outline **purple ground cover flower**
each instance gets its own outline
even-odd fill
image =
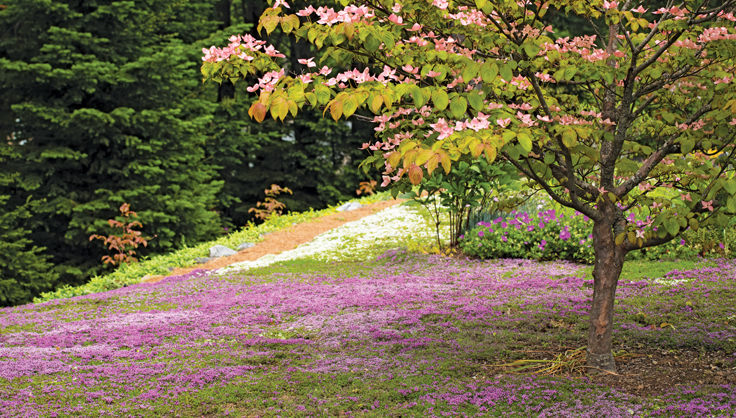
[[[168,278],[156,284],[141,284],[105,293],[0,310],[0,416],[172,416],[224,412],[227,405],[274,415],[333,415],[338,411],[379,416],[584,416],[609,417],[637,416],[659,405],[577,380],[528,377],[474,378],[478,358],[497,345],[531,329],[543,329],[550,319],[574,324],[587,316],[591,294],[584,266],[566,262],[541,263],[529,260],[463,261],[437,256],[411,255],[395,251],[380,256],[377,263],[304,273],[276,269],[220,276],[201,271]],[[726,347],[736,335],[736,329],[694,313],[709,312],[711,291],[732,292],[736,289],[736,263],[723,261],[715,267],[672,272],[664,278],[677,285],[641,280],[620,283],[616,335],[659,344]],[[727,385],[703,395],[676,392],[666,395],[673,415],[696,416],[703,408],[736,414],[735,388]],[[640,313],[676,323],[677,331],[648,327],[637,319]],[[672,306],[655,305],[655,296],[666,294]],[[722,314],[736,315],[736,308],[720,307]],[[327,394],[316,389],[327,387],[335,389]]]

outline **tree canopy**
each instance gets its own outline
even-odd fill
[[[307,108],[319,108],[336,120],[352,116],[360,107],[371,110],[381,140],[364,145],[374,153],[363,162],[383,171],[383,185],[403,191],[437,169],[449,172],[462,155],[510,162],[534,184],[559,203],[583,213],[594,221],[594,291],[588,340],[588,364],[591,369],[615,370],[611,347],[614,295],[626,253],[661,244],[677,237],[682,231],[716,221],[725,222],[736,209],[736,186],[732,163],[736,126],[736,88],[733,81],[736,40],[734,9],[736,1],[688,0],[651,9],[637,1],[610,1],[420,0],[364,0],[337,10],[325,7],[292,10],[284,0],[278,0],[261,17],[258,31],[273,32],[277,27],[326,51],[321,60],[302,59],[303,68],[287,74],[277,62],[283,55],[272,46],[249,35],[234,34],[228,47],[204,49],[203,79],[235,82],[255,74],[259,78],[247,90],[258,95],[248,114],[260,122],[268,116],[282,120]],[[562,12],[588,24],[588,35],[555,38],[549,10]],[[356,67],[348,71],[334,71],[325,57],[344,67]],[[646,222],[633,222],[636,213],[646,215]]]

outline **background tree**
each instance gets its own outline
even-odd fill
[[[595,254],[593,299],[590,314],[587,363],[591,370],[615,371],[612,353],[613,309],[617,285],[626,253],[668,242],[686,230],[717,221],[724,224],[736,209],[736,186],[731,158],[736,134],[736,88],[733,83],[736,34],[734,28],[736,0],[716,2],[690,0],[649,11],[640,2],[578,1],[535,3],[511,0],[487,1],[410,0],[400,3],[364,0],[341,11],[309,8],[292,15],[281,0],[262,15],[260,25],[270,34],[277,26],[311,42],[344,67],[353,64],[366,69],[339,73],[317,67],[292,76],[281,71],[273,51],[260,41],[245,36],[223,50],[212,49],[205,55],[204,78],[216,81],[245,74],[259,74],[258,99],[248,113],[259,122],[268,115],[281,120],[307,106],[324,108],[335,120],[353,115],[359,107],[371,108],[383,140],[369,146],[376,153],[363,162],[384,169],[384,186],[394,183],[394,192],[405,190],[439,167],[448,173],[463,154],[508,161],[559,204],[578,210],[592,219]],[[584,18],[597,35],[555,40],[546,35],[554,30],[545,17],[550,7]],[[579,86],[584,97],[572,95],[558,85]],[[647,219],[641,225],[633,222],[637,213]],[[594,103],[594,111],[579,102]]]
[[[190,92],[198,86],[192,54],[183,44],[206,36],[212,29],[211,22],[201,18],[202,4],[167,0],[147,3],[106,1],[84,2],[13,0],[0,13],[0,136],[10,139],[2,145],[20,156],[15,165],[0,167],[4,174],[19,173],[27,181],[38,185],[32,192],[12,183],[1,188],[11,207],[21,207],[31,194],[45,198],[27,220],[18,220],[36,247],[45,246],[63,283],[77,284],[101,270],[100,258],[106,252],[99,243],[87,240],[91,234],[108,232],[107,219],[116,216],[117,208],[125,201],[137,209],[145,234],[158,237],[149,246],[153,251],[166,251],[216,236],[221,228],[214,208],[215,196],[223,182],[214,181],[215,170],[204,158],[205,129],[212,107],[208,101],[191,97]]]
[[[262,124],[253,123],[247,113],[255,98],[245,89],[259,80],[254,74],[243,83],[226,80],[216,86],[206,85],[200,89],[199,96],[218,103],[212,121],[208,128],[207,159],[216,166],[218,177],[225,183],[219,193],[217,209],[228,226],[241,226],[254,219],[248,211],[260,200],[264,189],[275,183],[291,188],[294,193],[281,199],[287,204],[287,210],[302,211],[312,208],[318,209],[355,197],[355,191],[362,180],[379,178],[376,173],[367,174],[357,167],[366,154],[358,147],[374,138],[373,126],[364,120],[336,121],[323,118],[319,111],[304,112],[283,121],[272,121]],[[224,0],[216,3],[219,30],[197,44],[200,48],[228,42],[228,38],[234,34],[257,36],[258,17],[270,6],[265,0],[252,1]],[[278,29],[269,34],[270,42],[288,58],[278,63],[288,72],[301,71],[300,59],[319,58],[323,52],[306,43],[298,43]],[[335,1],[322,1],[319,5],[334,6]],[[293,7],[306,6],[307,2],[300,2]]]
[[[24,226],[24,221],[32,216],[33,211],[41,202],[30,197],[25,201],[13,206],[8,203],[12,196],[0,194],[0,306],[10,306],[29,302],[42,292],[52,289],[58,277],[49,261],[49,256],[42,254],[44,248],[35,246],[29,236],[31,231]],[[3,190],[12,184],[18,189],[32,192],[36,186],[33,182],[25,182],[18,172],[11,175],[4,172],[0,174],[0,186]],[[0,166],[14,165],[14,160],[20,156],[11,149],[3,146],[0,150]]]

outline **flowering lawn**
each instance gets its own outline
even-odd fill
[[[494,365],[519,359],[539,347],[584,346],[587,310],[591,294],[589,268],[565,262],[541,263],[521,260],[471,261],[392,250],[368,262],[293,260],[245,271],[197,272],[169,278],[155,284],[139,284],[108,292],[0,310],[0,417],[68,416],[165,416],[169,417],[260,416],[428,417],[432,416],[607,417],[728,417],[736,415],[736,385],[731,381],[736,365],[736,262],[727,261],[704,263],[656,277],[629,269],[619,288],[614,342],[619,346],[720,353],[719,365],[710,365],[725,376],[722,382],[673,387],[654,396],[637,396],[585,378],[502,374]]]

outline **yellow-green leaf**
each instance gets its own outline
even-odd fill
[[[434,104],[436,110],[441,111],[445,110],[449,103],[449,99],[447,94],[444,90],[440,89],[441,90],[435,90],[432,95],[432,100]]]
[[[460,118],[466,114],[467,108],[467,101],[464,97],[458,96],[453,99],[450,104],[450,108],[453,116],[456,118]]]

